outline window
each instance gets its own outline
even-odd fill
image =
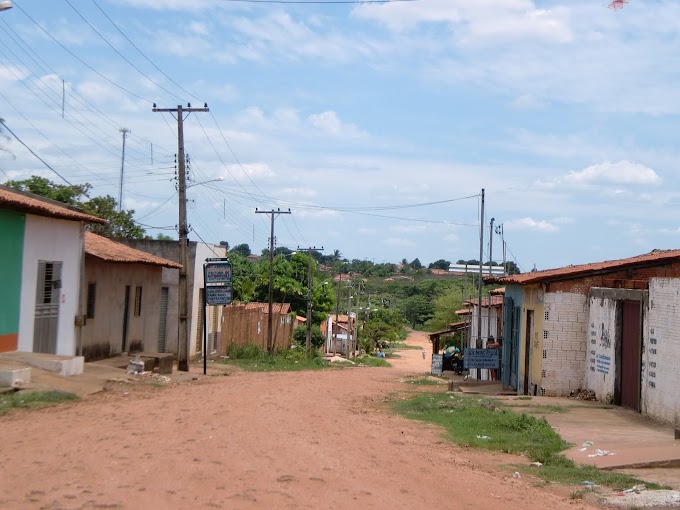
[[[86,317],[89,319],[93,319],[95,316],[95,309],[96,287],[96,283],[89,283],[87,290],[87,304]]]
[[[141,314],[142,291],[142,286],[137,286],[135,291],[134,312],[134,316],[138,318]]]

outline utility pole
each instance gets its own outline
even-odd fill
[[[271,228],[269,254],[269,285],[268,308],[269,312],[268,319],[268,331],[267,350],[269,354],[272,354],[273,348],[273,271],[274,249],[275,238],[274,237],[274,223],[276,218],[281,214],[291,214],[290,208],[288,211],[281,211],[280,209],[267,211],[261,211],[256,208],[255,213],[258,214],[266,214],[270,217],[271,223]]]
[[[493,227],[495,218],[491,218],[490,223],[489,249],[489,277],[493,276],[492,275],[492,265],[493,259],[492,255],[493,241]],[[491,302],[492,298],[490,294],[488,296],[487,319],[487,340],[491,335]],[[486,348],[486,342],[483,347]]]
[[[507,269],[506,252],[506,248],[504,239],[503,224],[501,223],[496,227],[495,232],[501,236],[502,245],[503,263],[504,272],[504,276],[507,276]]]
[[[122,128],[118,131],[122,134],[122,144],[121,167],[119,190],[118,211],[122,212],[123,189],[124,177],[124,169],[125,153],[126,137],[130,130],[126,128]]]
[[[306,339],[306,350],[309,354],[311,351],[311,331],[312,309],[312,273],[313,263],[311,255],[312,251],[324,251],[323,247],[319,248],[311,247],[305,249],[298,247],[298,251],[303,251],[307,252],[308,260],[308,288],[307,309],[306,318],[307,322]]]
[[[186,175],[183,130],[184,112],[188,115],[193,112],[209,112],[207,104],[202,108],[192,108],[190,104],[184,109],[181,104],[174,108],[158,108],[154,102],[152,112],[164,112],[175,113],[178,126],[178,186],[179,208],[178,240],[179,248],[179,262],[181,266],[179,270],[179,300],[178,345],[178,370],[189,372],[189,362],[190,346],[188,340],[188,293],[187,276],[188,254],[187,237],[188,233],[186,203]]]
[[[479,263],[478,286],[478,307],[477,328],[478,326],[476,343],[475,347],[481,347],[482,307],[482,298],[483,258],[484,222],[485,192],[482,188],[481,195],[480,220],[480,250]],[[477,379],[479,379],[481,371],[477,368]]]

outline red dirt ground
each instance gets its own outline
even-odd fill
[[[162,388],[151,385],[114,383],[106,391],[83,401],[40,410],[15,412],[1,417],[2,459],[0,466],[0,509],[162,508],[167,509],[221,508],[225,509],[280,508],[312,508],[345,509],[368,508],[411,509],[432,508],[483,509],[519,508],[523,510],[591,508],[585,502],[568,499],[568,491],[553,492],[537,487],[534,480],[513,478],[503,464],[520,461],[515,457],[468,451],[443,441],[440,429],[390,414],[384,400],[416,387],[402,383],[405,376],[428,372],[429,354],[424,361],[419,350],[405,350],[390,368],[359,368],[291,373],[249,373],[229,369],[229,376],[198,377],[195,381],[169,384]],[[416,332],[409,337],[409,343],[428,346],[426,335]]]

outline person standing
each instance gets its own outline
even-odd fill
[[[499,364],[500,362],[500,345],[493,336],[490,336],[487,342],[487,349],[492,350],[497,350],[499,354]],[[496,368],[490,369],[490,381],[496,381],[497,379],[498,371],[498,367]]]

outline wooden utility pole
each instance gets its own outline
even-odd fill
[[[123,189],[124,179],[124,172],[125,152],[126,138],[130,130],[126,128],[122,128],[118,131],[122,134],[122,145],[121,166],[120,181],[119,186],[119,190],[118,211],[122,212]]]
[[[274,249],[275,240],[274,233],[274,223],[276,218],[281,214],[291,214],[290,208],[288,211],[282,211],[279,209],[267,211],[261,211],[256,209],[255,214],[266,214],[270,217],[271,223],[271,228],[269,254],[269,285],[268,308],[269,312],[268,317],[268,331],[267,350],[269,354],[272,354],[273,348],[273,271]]]
[[[483,268],[484,220],[485,194],[485,190],[482,188],[481,195],[480,222],[480,251],[479,262],[478,285],[478,298],[477,335],[475,348],[481,348],[482,309],[482,290]],[[481,370],[476,369],[477,379],[480,379]]]
[[[179,214],[178,236],[179,250],[179,262],[181,266],[179,270],[179,300],[178,345],[178,370],[188,372],[190,347],[188,340],[188,293],[187,276],[188,254],[187,237],[188,233],[186,203],[186,175],[183,130],[184,113],[199,112],[209,112],[207,104],[202,108],[192,108],[190,104],[184,109],[181,104],[174,108],[157,108],[154,102],[152,112],[163,112],[176,113],[176,118],[178,125],[178,180]]]
[[[308,260],[308,292],[306,316],[307,325],[306,332],[306,350],[309,354],[311,351],[311,331],[312,309],[312,283],[313,281],[312,276],[313,261],[311,255],[312,251],[323,251],[324,247],[318,248],[315,247],[303,248],[298,247],[298,251],[303,251],[307,252]]]

